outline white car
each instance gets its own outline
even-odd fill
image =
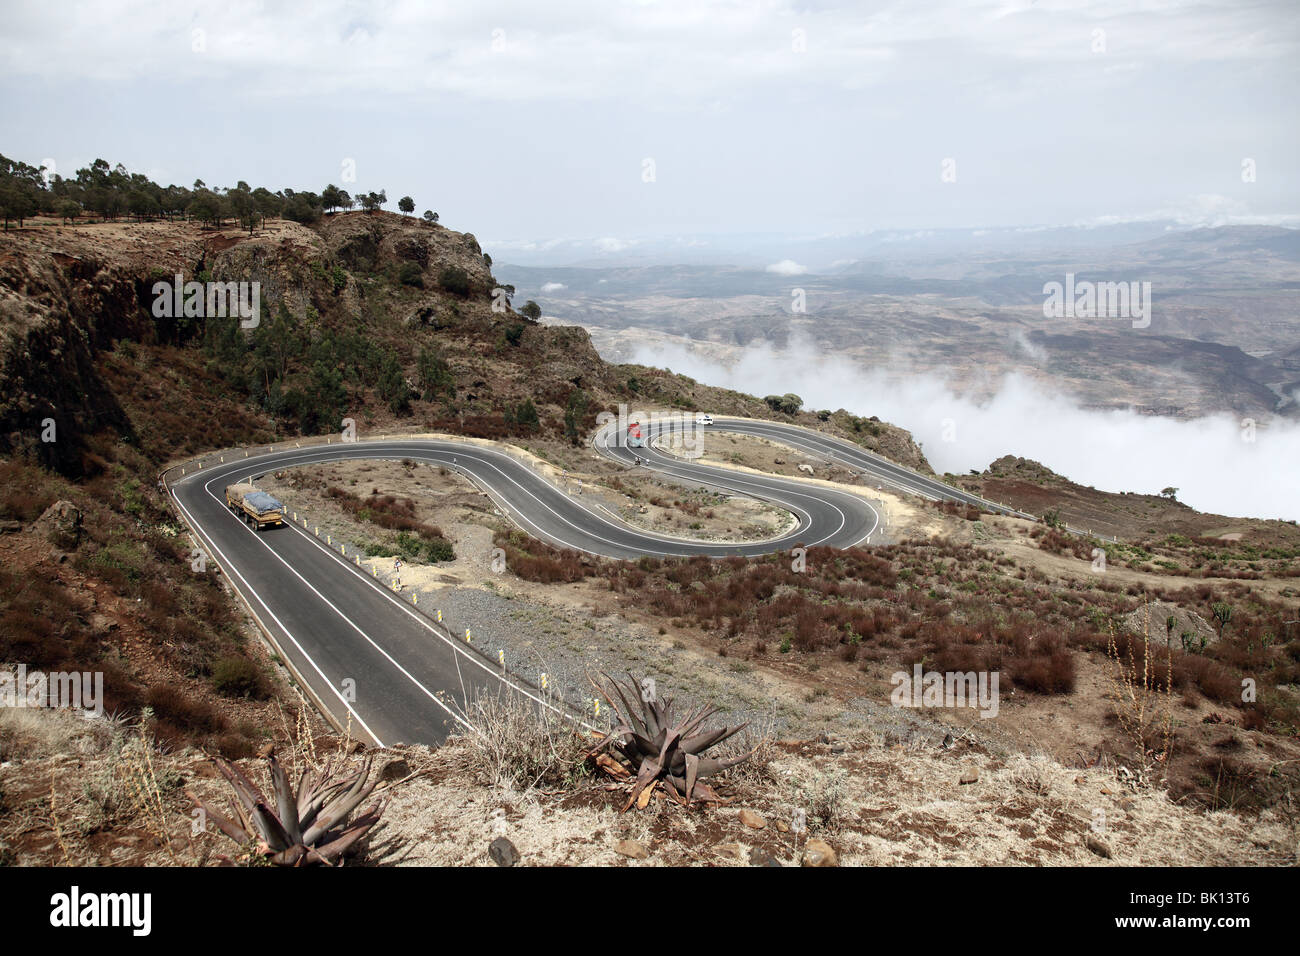
[[[697,425],[713,425],[714,421],[711,415],[707,414],[697,415],[696,422]]]

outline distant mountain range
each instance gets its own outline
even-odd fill
[[[875,368],[885,364],[939,375],[959,388],[989,390],[1001,373],[1016,371],[1049,383],[1090,408],[1135,407],[1155,414],[1190,417],[1225,411],[1254,416],[1297,415],[1293,393],[1300,388],[1300,231],[1274,226],[1231,226],[1190,229],[1146,223],[1085,229],[941,231],[917,237],[887,233],[792,241],[764,256],[739,251],[730,263],[707,264],[699,245],[680,263],[655,262],[651,247],[620,252],[622,262],[602,267],[499,264],[496,271],[524,297],[537,299],[549,320],[586,326],[606,358],[625,362],[651,341],[688,343],[724,360],[739,348],[763,343],[781,348],[797,337]],[[1044,318],[1044,286],[1076,281],[1151,283],[1150,324],[1144,328],[1116,318]],[[860,254],[819,272],[811,264],[850,247]]]

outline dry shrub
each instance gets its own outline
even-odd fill
[[[518,431],[518,427],[507,423],[502,413],[494,415],[466,415],[459,418],[441,418],[429,423],[431,430],[493,440],[499,440],[509,437]]]
[[[519,694],[509,692],[499,695],[482,693],[475,697],[467,711],[466,719],[478,732],[466,731],[463,740],[479,782],[497,789],[521,792],[540,787],[569,786],[583,773],[589,743],[574,722],[560,713]]]
[[[825,770],[815,769],[799,781],[796,796],[796,806],[805,810],[808,828],[813,831],[834,832],[845,822],[847,795],[847,776],[844,770]]]
[[[941,621],[923,623],[920,632],[928,638],[924,645],[928,667],[941,672],[1005,672],[1018,688],[1037,693],[1052,695],[1071,693],[1075,687],[1076,669],[1074,655],[1062,638],[1054,633],[1045,633],[1032,622],[1018,620],[1007,624],[955,624]]]
[[[249,698],[261,700],[270,695],[268,683],[261,669],[255,662],[244,656],[230,655],[217,660],[213,666],[211,678],[215,690],[225,696]]]
[[[1183,653],[1176,655],[1173,672],[1175,686],[1184,691],[1195,688],[1211,700],[1221,703],[1240,703],[1242,690],[1240,681],[1221,663],[1200,655]]]
[[[1084,559],[1090,559],[1093,548],[1092,541],[1079,536],[1051,528],[1042,533],[1038,538],[1039,549],[1052,553]]]
[[[518,532],[495,535],[494,542],[505,551],[507,568],[517,576],[525,580],[541,583],[571,583],[599,573],[600,569],[593,560],[577,551],[558,549]]]
[[[227,720],[214,706],[203,700],[193,698],[179,686],[167,684],[158,684],[150,688],[145,698],[160,724],[159,736],[167,737],[166,730],[203,734],[219,733],[227,729]]]
[[[1011,669],[1011,676],[1017,687],[1043,694],[1068,694],[1074,690],[1076,679],[1076,669],[1074,657],[1070,650],[1054,639],[1048,639],[1047,644],[1056,643],[1055,647],[1045,648],[1036,655],[1014,663]]]
[[[1163,661],[1156,661],[1149,635],[1123,641],[1116,635],[1107,651],[1113,665],[1111,679],[1115,715],[1130,744],[1137,781],[1144,785],[1152,783],[1157,768],[1168,768],[1173,744],[1173,679],[1172,650],[1166,649]]]
[[[36,520],[56,499],[55,493],[48,488],[49,483],[46,474],[38,468],[15,461],[0,462],[0,518],[15,519],[26,524]]]
[[[414,532],[422,537],[430,539],[445,537],[440,529],[418,520],[414,501],[409,498],[400,498],[390,495],[371,494],[364,499],[352,492],[335,486],[326,488],[326,495],[338,501],[343,510],[356,519],[367,521],[389,530]]]
[[[774,716],[768,715],[751,721],[740,733],[722,742],[716,747],[715,755],[725,760],[748,754],[746,760],[725,771],[727,781],[742,785],[767,786],[779,780],[772,764],[780,754],[776,744],[776,724]]]

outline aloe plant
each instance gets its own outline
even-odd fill
[[[605,699],[618,719],[619,725],[589,753],[593,757],[609,746],[622,756],[636,772],[631,794],[623,808],[625,812],[648,787],[660,782],[671,795],[688,805],[694,800],[721,802],[721,798],[703,779],[748,760],[754,752],[727,758],[701,756],[704,752],[742,730],[747,724],[701,731],[703,723],[717,713],[717,708],[705,705],[675,721],[672,714],[673,698],[659,699],[651,682],[637,681],[629,675],[629,683],[626,688],[615,679],[603,674],[609,686],[605,687],[593,680],[593,684]],[[640,708],[633,708],[628,698],[640,701]]]
[[[369,781],[370,759],[351,772],[343,773],[330,761],[319,771],[309,768],[302,772],[296,794],[273,752],[268,758],[275,807],[237,767],[218,759],[215,763],[220,773],[230,783],[236,798],[228,803],[233,814],[226,816],[187,790],[187,795],[226,836],[243,846],[256,842],[255,852],[275,865],[294,866],[317,863],[331,865],[377,823],[384,809],[384,801],[377,801],[349,823],[349,817],[368,798],[380,780]]]

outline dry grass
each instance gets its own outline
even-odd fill
[[[0,761],[19,761],[56,756],[83,757],[103,753],[119,740],[128,727],[127,722],[119,716],[86,717],[75,711],[40,708],[0,707]]]
[[[719,791],[733,800],[729,807],[685,809],[656,799],[645,812],[616,813],[624,795],[593,788],[550,794],[536,790],[522,793],[478,787],[454,770],[397,794],[384,823],[411,842],[402,863],[416,865],[492,865],[485,852],[493,836],[505,835],[518,847],[525,865],[746,865],[750,849],[762,849],[784,864],[794,864],[807,836],[821,836],[835,847],[842,865],[926,866],[931,865],[1293,865],[1300,828],[1277,810],[1247,820],[1230,812],[1207,812],[1173,803],[1158,789],[1127,790],[1107,768],[1072,769],[1043,756],[999,759],[973,748],[960,752],[938,752],[932,747],[890,745],[880,738],[863,737],[838,756],[824,745],[778,746],[770,768],[771,782],[753,782],[728,774]],[[461,738],[427,758],[450,767],[478,759],[467,753],[468,740]],[[1083,840],[1099,819],[1114,857],[1108,861],[1088,851]],[[649,859],[633,864],[613,852],[615,844],[628,838],[640,841],[649,849]],[[769,824],[763,830],[750,830],[737,820],[740,807],[758,811]],[[808,831],[795,835],[788,826],[796,808],[804,808]],[[958,778],[968,765],[979,773],[977,783],[961,786]]]
[[[41,767],[50,780],[42,799],[19,804],[0,819],[0,830],[12,835],[47,829],[52,835],[58,863],[84,863],[85,840],[99,831],[135,829],[144,832],[170,863],[178,863],[176,838],[170,831],[177,818],[167,806],[181,779],[150,733],[151,716],[146,709],[140,720],[129,722],[120,718],[86,718],[68,711],[0,708],[0,731],[18,746],[6,751],[16,773],[7,783],[28,781]]]
[[[1300,831],[1297,815],[1280,807],[1249,817],[1171,802],[1156,786],[1132,791],[1104,766],[1075,770],[1044,756],[997,757],[965,742],[952,752],[917,742],[903,746],[873,735],[841,740],[835,747],[819,741],[764,743],[754,767],[724,775],[718,784],[727,806],[683,808],[656,798],[644,812],[617,813],[625,795],[568,775],[567,732],[554,723],[547,730],[529,710],[484,704],[497,715],[495,746],[457,737],[435,752],[416,746],[391,752],[406,763],[407,783],[395,789],[367,854],[374,863],[403,865],[492,865],[486,850],[493,837],[505,835],[518,847],[525,865],[743,865],[753,848],[793,864],[807,835],[830,840],[844,865],[1293,865]],[[182,777],[207,799],[225,795],[225,782],[202,772],[207,760],[195,752],[131,751],[144,742],[134,726],[85,733],[64,715],[43,711],[37,719],[68,725],[28,732],[29,758],[0,770],[0,787],[12,805],[0,819],[0,857],[19,863],[203,863],[219,841],[209,833],[187,844],[188,806],[176,784]],[[354,750],[346,735],[326,740],[316,736],[309,714],[283,715],[291,740],[282,751],[287,770]],[[1099,819],[1113,858],[1106,860],[1088,851],[1083,841]],[[638,840],[650,850],[647,861],[628,861],[613,850],[624,839]],[[761,831],[747,828],[737,820],[740,808],[755,810],[769,822]],[[108,856],[102,837],[111,832],[127,856]],[[789,832],[794,809],[805,810],[806,832]],[[511,730],[531,735],[525,747],[504,744]],[[81,747],[76,760],[43,749]],[[975,784],[958,783],[967,767],[978,772]],[[170,833],[175,859],[161,839]]]
[[[498,790],[524,792],[538,788],[569,786],[585,775],[586,754],[593,742],[571,719],[520,695],[512,693],[494,694],[482,693],[472,701],[466,717],[479,733],[466,733],[462,739],[470,770],[478,782]]]

